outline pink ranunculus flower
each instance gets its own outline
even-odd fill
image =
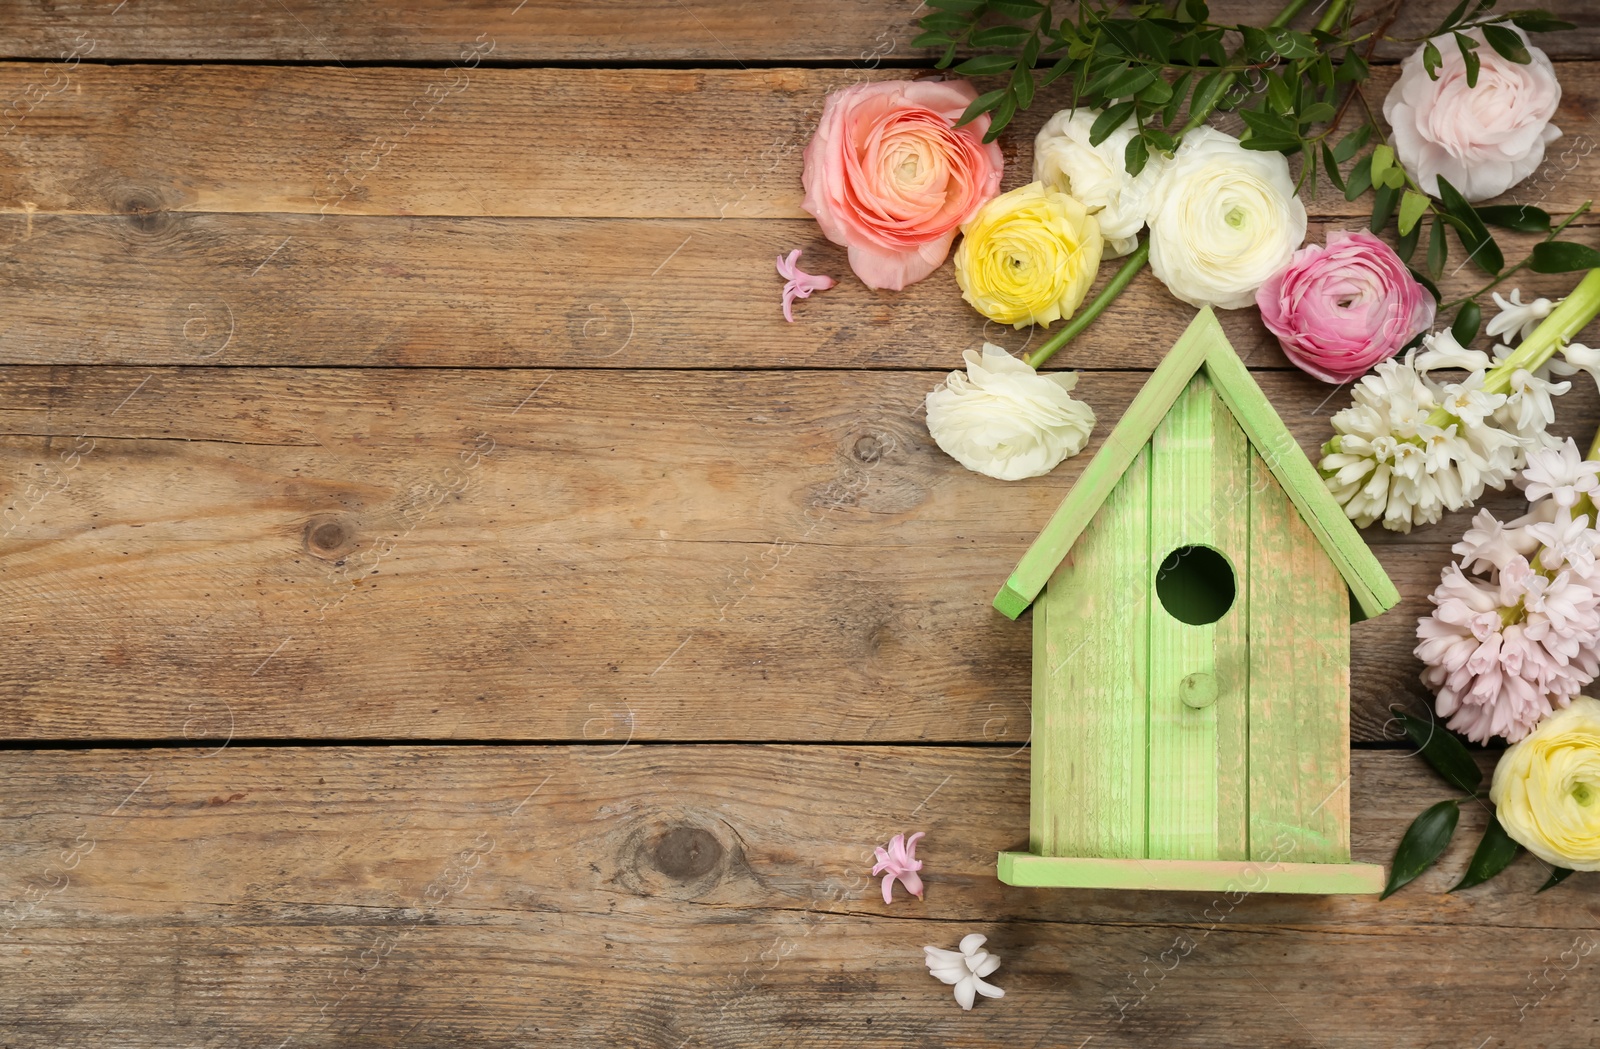
[[[1391,356],[1433,323],[1437,306],[1431,295],[1414,279],[1393,249],[1370,233],[1329,232],[1326,247],[1312,244],[1298,250],[1284,269],[1266,281],[1256,293],[1264,324],[1279,340],[1288,359],[1308,373],[1328,383],[1349,383]]]
[[[924,80],[857,84],[829,94],[817,128],[804,153],[804,209],[814,215],[828,240],[847,247],[850,265],[862,282],[872,288],[898,290],[931,274],[945,259],[961,224],[998,192],[1004,162],[998,145],[981,143],[990,123],[987,114],[958,129],[954,123],[977,95],[970,83]]]
[[[1482,64],[1476,86],[1468,87],[1465,64],[1453,36],[1446,35],[1431,41],[1443,58],[1437,81],[1428,77],[1421,47],[1402,62],[1402,75],[1386,97],[1382,110],[1393,129],[1392,142],[1399,160],[1429,194],[1439,195],[1438,176],[1446,178],[1470,202],[1497,196],[1532,174],[1542,161],[1546,145],[1562,135],[1551,122],[1563,94],[1552,64],[1545,52],[1529,43],[1522,29],[1502,23],[1521,38],[1532,61],[1521,65],[1504,58],[1484,43],[1483,30],[1475,28],[1463,34],[1481,45],[1474,51]]]

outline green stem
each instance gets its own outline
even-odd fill
[[[1330,32],[1341,19],[1348,4],[1348,0],[1331,0],[1323,16],[1316,25],[1316,30],[1322,32]]]
[[[1037,369],[1058,350],[1088,326],[1121,293],[1144,266],[1149,256],[1149,243],[1148,238],[1139,243],[1138,247],[1126,257],[1121,267],[1106,286],[1087,307],[1078,312],[1061,330],[1052,336],[1033,353],[1024,355],[1023,360],[1031,366]]]
[[[1487,372],[1482,389],[1489,395],[1509,393],[1511,377],[1519,369],[1534,371],[1541,367],[1580,331],[1600,313],[1600,269],[1592,269],[1573,290],[1510,355]],[[1437,408],[1429,415],[1428,423],[1441,428],[1459,420],[1443,408]]]
[[[1307,4],[1310,0],[1291,0],[1269,24],[1267,28],[1280,28],[1288,24]]]
[[[1589,450],[1586,456],[1586,460],[1591,461],[1600,460],[1600,429],[1597,429],[1596,435],[1590,446]]]

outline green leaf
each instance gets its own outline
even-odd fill
[[[1457,32],[1454,37],[1464,63],[1467,83],[1469,88],[1475,88],[1478,81],[1481,62],[1479,58],[1475,53],[1477,42],[1461,33]]]
[[[1426,268],[1429,275],[1436,280],[1441,276],[1447,259],[1448,245],[1443,217],[1436,215],[1430,229],[1428,250],[1426,260]]]
[[[1413,268],[1408,267],[1409,273],[1432,295],[1436,303],[1442,301],[1442,297],[1435,283],[1425,274]],[[1428,333],[1424,331],[1418,334],[1408,346],[1420,344],[1421,338]]]
[[[1209,21],[1210,12],[1205,0],[1186,0],[1184,7],[1185,13],[1191,21],[1201,23]]]
[[[1352,202],[1372,187],[1371,171],[1372,155],[1368,154],[1360,159],[1352,169],[1348,177],[1345,192],[1346,199]]]
[[[1368,63],[1352,47],[1338,67],[1334,79],[1339,82],[1354,82],[1358,83],[1366,80],[1369,75]]]
[[[1463,346],[1469,345],[1479,332],[1482,315],[1481,307],[1473,300],[1469,299],[1460,307],[1451,327],[1452,334],[1458,343]]]
[[[1298,116],[1298,122],[1302,125],[1326,122],[1332,120],[1336,113],[1334,106],[1326,102],[1315,102],[1301,110]]]
[[[1408,263],[1413,258],[1424,225],[1419,221],[1409,232],[1398,237],[1395,250],[1402,260]]]
[[[991,75],[1010,71],[1016,63],[1016,56],[1004,55],[981,55],[966,60],[954,68],[956,73],[969,76]]]
[[[1459,807],[1456,800],[1450,799],[1431,806],[1415,819],[1405,833],[1397,849],[1392,863],[1390,877],[1380,899],[1386,898],[1421,874],[1437,860],[1449,843],[1459,819]]]
[[[1426,195],[1407,189],[1403,194],[1399,209],[1398,230],[1401,236],[1409,234],[1416,226],[1429,205],[1429,199]]]
[[[1137,93],[1137,97],[1140,102],[1150,107],[1160,107],[1169,102],[1173,94],[1172,87],[1169,83],[1158,76],[1152,83]]]
[[[1344,193],[1346,189],[1344,181],[1340,173],[1333,151],[1324,140],[1321,145],[1321,152],[1324,168],[1330,182],[1339,193]]]
[[[1188,94],[1189,85],[1193,75],[1186,72],[1171,84],[1172,94],[1168,102],[1161,112],[1161,123],[1168,126],[1174,122]]]
[[[1036,17],[1045,9],[1045,5],[1038,3],[1033,0],[988,0],[988,6],[990,10],[1018,19],[1028,19]]]
[[[1374,148],[1372,155],[1371,176],[1372,184],[1379,185],[1384,184],[1386,174],[1392,167],[1395,155],[1393,149],[1386,144],[1380,144]]]
[[[1332,152],[1336,161],[1340,163],[1348,162],[1366,143],[1370,138],[1373,128],[1372,123],[1364,123],[1353,131],[1344,136],[1333,148]]]
[[[954,44],[956,41],[943,32],[927,32],[915,37],[911,43],[912,48],[943,47]]]
[[[1135,95],[1159,79],[1157,71],[1146,67],[1133,67],[1110,79],[1100,90],[1104,97],[1109,100]]]
[[[1457,230],[1472,262],[1489,275],[1498,275],[1504,266],[1503,253],[1475,211],[1447,179],[1440,175],[1438,179],[1440,201],[1446,213],[1455,220]]]
[[[1589,269],[1600,266],[1600,252],[1585,245],[1564,241],[1550,241],[1536,244],[1532,253],[1531,268],[1538,273],[1558,273]]]
[[[1267,32],[1272,52],[1287,60],[1305,59],[1318,57],[1320,53],[1315,38],[1305,33],[1281,28]]]
[[[1430,720],[1420,719],[1395,708],[1393,712],[1400,722],[1402,729],[1421,755],[1447,782],[1468,794],[1476,793],[1482,783],[1482,773],[1469,750],[1452,732]],[[1443,234],[1441,229],[1437,234],[1442,240]],[[1462,341],[1464,346],[1470,339]]]
[[[1577,26],[1571,23],[1556,19],[1547,12],[1541,10],[1512,13],[1509,17],[1512,23],[1528,32],[1560,32],[1576,30]]]
[[[1019,109],[1027,109],[1033,101],[1035,90],[1034,74],[1030,63],[1019,63],[1013,74],[1010,87],[1017,99]]]
[[[952,33],[958,33],[967,29],[971,23],[971,19],[954,13],[942,12],[923,17],[918,24],[925,30],[942,31]]]
[[[969,123],[978,116],[995,108],[1007,94],[1006,89],[998,89],[980,95],[970,103],[956,123],[958,127]]]
[[[1220,71],[1207,74],[1197,82],[1190,104],[1190,113],[1208,112],[1215,104],[1226,83],[1226,73]]]
[[[1176,148],[1177,144],[1174,137],[1161,129],[1151,126],[1146,126],[1142,133],[1151,147],[1166,153],[1172,153]]]
[[[1435,44],[1430,40],[1424,44],[1422,61],[1425,70],[1431,80],[1437,80],[1442,63],[1442,55]]]
[[[1537,892],[1541,893],[1559,884],[1575,872],[1571,869],[1556,867],[1552,868],[1550,876]]]
[[[1267,103],[1273,111],[1279,114],[1287,114],[1293,106],[1293,94],[1285,77],[1267,70],[1263,74],[1266,86],[1266,93]]]
[[[1042,89],[1050,84],[1064,73],[1071,67],[1073,60],[1068,56],[1060,59],[1038,80],[1037,87]]]
[[[1515,64],[1530,64],[1531,57],[1519,35],[1512,30],[1498,24],[1489,24],[1482,27],[1485,39],[1498,54]]]
[[[1551,216],[1541,209],[1532,205],[1492,205],[1476,207],[1478,217],[1487,224],[1520,232],[1534,233],[1547,232],[1551,229]]]
[[[943,70],[949,67],[956,56],[958,44],[952,43],[948,48],[943,55],[935,64],[935,68]]]
[[[1374,203],[1369,228],[1371,232],[1375,234],[1380,233],[1394,212],[1400,198],[1400,193],[1395,188],[1385,185],[1376,188],[1374,194]]]
[[[1152,19],[1141,19],[1134,22],[1131,28],[1132,36],[1137,45],[1139,51],[1163,65],[1170,61],[1170,44],[1173,34],[1162,29]]]
[[[991,114],[991,124],[983,139],[984,143],[993,142],[1007,126],[1016,112],[1017,106],[1017,99],[1015,93],[1007,90],[1002,98]]]
[[[1090,145],[1099,145],[1123,124],[1134,111],[1136,103],[1129,101],[1116,104],[1104,110],[1091,126]]]
[[[1247,62],[1256,63],[1264,62],[1274,54],[1274,50],[1266,32],[1262,29],[1247,25],[1238,26],[1243,38],[1243,57]]]
[[[1082,89],[1084,94],[1098,96],[1106,85],[1129,71],[1130,65],[1125,61],[1098,59],[1087,67],[1090,75],[1088,81]]]
[[[1134,135],[1127,143],[1124,160],[1126,170],[1130,176],[1137,177],[1145,167],[1149,159],[1148,147],[1142,135]]]
[[[1301,146],[1301,139],[1297,127],[1286,118],[1265,110],[1241,110],[1240,114],[1249,129],[1249,134],[1241,139],[1243,148],[1264,151],[1286,151],[1298,150]]]
[[[1036,34],[1031,28],[1013,25],[1001,25],[979,30],[970,36],[970,45],[976,48],[1000,47],[1007,48],[1016,48],[1029,39],[1036,39]]]
[[[1491,817],[1482,839],[1477,847],[1461,880],[1448,891],[1454,892],[1481,884],[1503,871],[1518,855],[1520,847],[1505,831],[1497,817]]]

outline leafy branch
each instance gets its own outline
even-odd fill
[[[1386,898],[1428,869],[1442,854],[1452,838],[1458,822],[1461,804],[1466,801],[1483,802],[1483,774],[1469,751],[1453,733],[1431,721],[1420,720],[1397,709],[1392,712],[1422,757],[1449,783],[1465,793],[1465,797],[1440,801],[1422,812],[1408,828],[1396,850],[1389,879],[1382,896]],[[1454,892],[1485,882],[1507,868],[1523,850],[1508,836],[1497,817],[1492,817],[1462,877],[1449,891]],[[1556,867],[1538,892],[1553,887],[1573,872]]]

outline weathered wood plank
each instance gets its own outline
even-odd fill
[[[1089,449],[1047,477],[1005,485],[961,470],[928,439],[919,409],[938,372],[672,372],[37,368],[0,371],[0,631],[14,640],[0,669],[0,738],[169,738],[217,734],[226,696],[238,737],[404,737],[953,740],[1024,741],[1027,737],[1031,629],[992,610],[989,600],[1145,380],[1144,373],[1088,372],[1078,389],[1102,420]],[[1354,735],[1381,740],[1389,703],[1419,695],[1413,628],[1470,513],[1403,539],[1377,529],[1365,533],[1405,598],[1398,608],[1353,630]],[[1327,387],[1298,375],[1258,371],[1256,377],[1308,452],[1327,437]],[[1558,430],[1591,436],[1600,416],[1595,391],[1583,384],[1560,404]]]
[[[1306,1045],[1304,1031],[1338,1031],[1342,1047],[1586,1045],[1593,1031],[1594,923],[1600,916],[1600,880],[1585,874],[1538,896],[1544,871],[1525,857],[1493,884],[1449,896],[1486,818],[1471,806],[1442,864],[1392,899],[1013,889],[994,879],[994,856],[1026,835],[1027,755],[999,748],[631,747],[38,752],[0,754],[0,898],[10,903],[0,939],[0,1002],[12,1046],[160,1046],[537,1044],[904,1046],[908,1030],[931,1045]],[[1385,862],[1411,815],[1447,790],[1417,758],[1394,752],[1359,752],[1354,779],[1356,857]],[[1004,963],[994,979],[1008,995],[964,1015],[923,968],[921,947],[984,931]],[[867,874],[871,847],[906,828],[925,829],[926,902],[883,903]],[[1453,998],[1471,985],[1472,1009]]]
[[[208,4],[203,19],[183,0],[144,0],[120,6],[76,0],[24,5],[10,14],[4,57],[55,58],[81,41],[93,43],[92,59],[239,59],[323,62],[389,60],[459,62],[475,43],[494,42],[486,60],[538,61],[697,60],[720,63],[732,61],[817,60],[859,64],[920,59],[931,63],[935,52],[910,49],[917,17],[927,10],[895,0],[860,0],[847,4],[765,7],[732,0],[704,0],[664,5],[624,0],[587,4],[543,0],[511,5],[498,0],[436,0],[409,3],[402,9],[374,2],[338,3],[333,0],[288,0],[270,5],[237,0]],[[1554,56],[1593,57],[1600,48],[1592,11],[1580,0],[1551,0],[1544,6],[1581,27],[1576,33],[1545,34],[1536,41]],[[1390,35],[1401,38],[1419,37],[1433,30],[1452,5],[1446,0],[1401,3]],[[1277,8],[1248,0],[1218,0],[1209,6],[1214,20],[1265,23]],[[1407,45],[1385,45],[1379,58],[1407,53]]]
[[[905,76],[904,70],[796,69],[678,70],[335,68],[249,66],[81,65],[67,72],[33,63],[0,63],[0,98],[23,96],[42,82],[54,85],[0,139],[0,212],[127,214],[179,211],[392,215],[689,218],[800,218],[802,153],[829,90],[864,80]],[[1600,94],[1600,64],[1581,62],[1563,65],[1564,96],[1556,121],[1570,136],[1553,149],[1545,171],[1504,198],[1567,213],[1587,198],[1600,173],[1591,115]],[[1071,100],[1066,85],[1057,82],[1004,135],[1007,188],[1030,180],[1033,135],[1053,111]],[[1370,212],[1370,201],[1353,203],[1326,189],[1309,203],[1314,216],[1354,219]],[[1376,71],[1370,91],[1375,106],[1395,74],[1390,66]]]
[[[1234,506],[1229,493],[1248,488],[1248,444],[1204,373],[1197,374],[1156,429],[1151,444],[1149,575],[1140,599],[1146,601],[1150,635],[1148,856],[1159,859],[1231,860],[1248,858],[1245,760],[1248,744],[1249,507]],[[1177,558],[1178,551],[1198,545],[1221,553],[1232,565],[1232,592],[1224,605],[1218,581],[1193,574],[1194,561]],[[1217,619],[1198,623],[1179,620],[1179,613],[1204,620],[1217,608],[1185,608],[1186,600],[1224,608]],[[1190,676],[1202,676],[1203,695],[1197,695]],[[1163,586],[1171,596],[1172,610],[1162,596]]]
[[[1273,856],[1314,863],[1343,863],[1349,861],[1349,683],[1351,658],[1348,592],[1342,578],[1264,461],[1252,452],[1250,489],[1251,543],[1250,607],[1253,623],[1249,653],[1249,757],[1251,858]]]
[[[1150,581],[1150,458],[1147,448],[1136,455],[1034,604],[1033,688],[1030,851],[1046,856],[1146,857],[1149,767],[1149,640],[1145,625],[1149,612],[1141,596]]]

